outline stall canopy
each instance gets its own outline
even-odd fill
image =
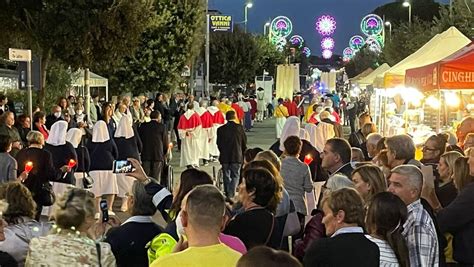
[[[369,85],[373,84],[378,75],[382,74],[383,73],[389,69],[391,67],[386,63],[384,63],[372,72],[366,76],[362,78],[357,82],[361,87],[365,87],[368,85]]]
[[[365,77],[374,71],[372,68],[368,68],[356,76],[352,78],[348,79],[353,83],[356,83],[361,79]]]
[[[436,89],[474,89],[474,42],[463,48],[457,52],[449,56],[444,59],[432,64],[417,68],[409,69],[406,72],[405,84],[408,86],[415,87],[424,91],[428,91]]]
[[[384,74],[384,88],[390,88],[405,84],[405,73],[407,69],[416,68],[434,63],[451,55],[469,44],[471,40],[460,32],[456,27],[451,27],[443,33],[438,34],[415,52],[389,69]]]
[[[108,99],[108,79],[101,76],[92,72],[88,72],[90,73],[90,78],[89,83],[90,87],[105,87],[105,91],[106,99]],[[71,76],[73,80],[71,85],[73,86],[77,86],[84,87],[84,70],[80,69],[71,75]]]

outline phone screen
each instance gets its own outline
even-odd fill
[[[134,169],[131,162],[127,160],[115,160],[113,166],[113,173],[130,173],[134,171]]]
[[[108,222],[109,220],[109,216],[108,212],[107,201],[104,199],[100,201],[100,208],[102,215],[102,221],[104,222]]]

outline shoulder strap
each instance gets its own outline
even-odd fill
[[[274,229],[275,217],[274,218],[273,213],[269,212],[271,214],[272,218],[272,225],[268,236],[265,242],[265,245],[268,245],[268,243],[270,240]]]
[[[99,267],[102,267],[101,258],[101,251],[100,244],[101,243],[97,242],[95,243],[97,252],[98,258]]]

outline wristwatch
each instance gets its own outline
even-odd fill
[[[152,182],[153,181],[149,178],[148,178],[142,182],[145,186]]]

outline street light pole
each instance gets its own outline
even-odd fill
[[[205,85],[205,91],[210,100],[210,88],[209,84],[210,68],[210,35],[209,14],[209,5],[208,0],[206,0],[206,26],[205,55],[206,66]],[[203,94],[204,96],[204,91]]]
[[[386,24],[384,25],[389,27],[389,39],[391,43],[392,40],[392,25],[390,21],[386,21],[385,23]]]
[[[408,7],[409,14],[408,15],[409,23],[410,27],[412,23],[412,5],[409,1],[405,1],[403,4],[404,7]]]
[[[264,25],[263,35],[266,36],[267,33],[266,32],[267,27],[271,26],[270,25],[270,22],[266,22]]]
[[[248,9],[253,7],[253,3],[249,2],[245,5],[244,10],[244,21],[245,27],[244,25],[245,31],[245,33],[247,33],[247,29],[248,13]]]

